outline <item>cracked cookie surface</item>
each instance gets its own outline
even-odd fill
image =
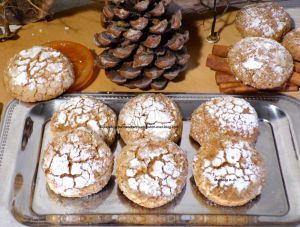
[[[55,137],[45,150],[42,167],[45,173],[47,183],[50,189],[55,192],[55,193],[65,197],[81,197],[93,194],[99,192],[108,182],[111,176],[113,168],[113,156],[110,149],[103,140],[96,137],[92,134],[81,130],[73,130],[75,131],[59,136]]]
[[[276,3],[261,3],[249,5],[240,10],[237,14],[235,22],[238,30],[242,35],[244,37],[260,37],[271,38],[275,40],[280,41],[283,36],[292,28],[292,20],[288,13],[284,9],[283,7]]]
[[[229,96],[223,96],[225,97],[214,98],[202,104],[193,112],[191,120],[191,125],[190,134],[193,139],[202,145],[206,142],[216,138],[222,138],[224,139],[233,137],[242,139],[247,140],[251,142],[255,142],[257,138],[258,132],[258,118],[257,114],[255,110],[246,100]]]
[[[126,103],[120,112],[119,116],[118,125],[118,130],[123,140],[127,144],[146,137],[157,137],[163,139],[168,139],[176,142],[180,139],[182,132],[183,123],[182,122],[182,117],[176,103],[163,94],[141,94],[132,99]]]
[[[280,87],[290,78],[293,72],[293,58],[286,48],[279,43],[273,40],[259,37],[247,37],[236,43],[230,50],[228,54],[228,60],[231,70],[235,76],[245,84],[250,85],[258,89],[270,89]]]
[[[69,59],[59,52],[51,48],[42,46],[34,46],[34,47],[24,50],[15,55],[9,62],[7,70],[4,75],[4,83],[8,91],[13,97],[25,102],[34,102],[48,100],[57,97],[67,90],[74,82],[74,74],[73,67]]]
[[[87,129],[103,138],[103,139],[109,146],[114,142],[116,135],[116,131],[117,117],[115,113],[112,109],[102,102],[94,98],[88,97],[75,97],[70,99],[60,106],[60,107],[54,114],[51,120],[51,129],[54,134],[57,134],[66,131],[78,128],[83,128]]]
[[[196,155],[193,162],[193,173],[196,184],[201,193],[210,200],[220,205],[227,206],[240,206],[245,204],[261,193],[265,179],[265,168],[260,154],[246,141],[229,140],[225,141],[219,141],[215,140],[210,143],[203,145],[200,150]]]
[[[139,140],[134,143],[125,146],[120,153],[117,159],[117,163],[116,174],[119,187],[126,197],[138,205],[149,208],[153,208],[161,206],[173,200],[182,190],[186,183],[186,179],[188,172],[188,163],[186,154],[178,145],[171,141],[166,141],[155,138],[148,138]]]

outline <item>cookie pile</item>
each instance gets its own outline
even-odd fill
[[[194,158],[193,167],[194,178],[199,191],[206,197],[217,204],[225,206],[239,206],[247,203],[261,193],[265,179],[265,173],[263,161],[259,152],[255,149],[254,144],[258,135],[258,118],[254,108],[249,103],[242,99],[228,96],[213,99],[200,105],[192,114],[190,135],[196,141],[201,144],[201,148]]]
[[[94,98],[86,97],[74,97],[65,102],[54,114],[50,123],[52,133],[54,137],[46,149],[44,154],[42,166],[45,174],[48,187],[55,193],[64,197],[84,197],[101,191],[107,184],[113,173],[114,159],[109,146],[115,141],[117,130],[125,144],[116,158],[116,178],[120,190],[128,199],[142,207],[153,208],[163,206],[176,198],[183,191],[188,173],[188,165],[187,154],[175,143],[180,140],[183,126],[182,116],[176,103],[163,94],[140,94],[127,102],[121,110],[117,122],[117,117],[113,110],[103,103]],[[200,151],[195,155],[193,163],[193,173],[196,184],[202,194],[215,203],[225,206],[237,206],[244,205],[261,193],[265,179],[265,172],[264,165],[261,155],[254,147],[258,134],[258,118],[254,108],[243,99],[228,96],[213,99],[200,105],[192,114],[190,136],[201,145]]]
[[[117,127],[117,117],[113,110],[103,103],[93,98],[87,97],[78,97],[72,98],[63,104],[54,114],[51,120],[51,131],[54,137],[46,149],[43,160],[43,168],[49,188],[57,194],[66,197],[82,197],[99,192],[109,182],[113,169],[113,156],[109,147],[115,140],[117,128],[125,144],[117,158],[116,174],[119,187],[123,193],[128,199],[141,206],[149,208],[159,207],[173,200],[182,190],[185,185],[188,172],[188,163],[186,154],[176,143],[181,137],[183,124],[181,114],[176,104],[163,94],[140,94],[126,103],[120,113]]]
[[[173,200],[182,190],[186,183],[186,179],[188,172],[188,163],[186,153],[176,143],[181,137],[183,124],[181,114],[175,102],[164,95],[160,94],[141,94],[132,99],[124,105],[120,113],[118,123],[118,129],[121,136],[126,145],[121,151],[117,159],[117,165],[116,174],[119,188],[128,199],[141,206],[149,208],[153,208],[161,206]]]
[[[216,82],[221,92],[228,93],[247,93],[263,91],[291,92],[299,90],[300,84],[300,62],[296,62],[300,60],[300,34],[299,29],[292,30],[292,20],[288,13],[278,3],[266,3],[252,4],[243,8],[237,13],[235,23],[237,29],[244,38],[231,47],[218,45],[214,46],[212,53],[207,59],[206,65],[216,72],[215,76]]]
[[[109,147],[114,141],[116,136],[116,129],[117,117],[113,110],[103,103],[93,98],[87,97],[76,97],[70,99],[59,108],[54,114],[51,120],[51,131],[54,137],[48,146],[45,151],[43,162],[43,168],[49,188],[57,194],[66,197],[81,197],[93,194],[101,191],[108,182],[111,177],[114,162],[112,153]]]

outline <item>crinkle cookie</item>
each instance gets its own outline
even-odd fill
[[[110,145],[114,142],[116,135],[116,131],[117,117],[115,113],[112,109],[102,102],[94,98],[90,97],[74,97],[65,102],[54,114],[51,120],[51,131],[55,134],[78,128],[83,128],[87,129],[96,134],[102,137],[105,142]]]
[[[183,124],[181,114],[175,102],[166,96],[162,94],[142,94],[135,97],[125,104],[120,112],[119,116],[118,125],[118,130],[122,138],[126,144],[131,143],[139,139],[147,137],[156,137],[164,139],[168,139],[177,142],[181,137]]]
[[[223,96],[225,97],[214,98],[202,104],[192,113],[190,134],[192,138],[200,144],[209,143],[210,140],[216,139],[237,138],[250,141],[248,142],[255,142],[257,138],[258,134],[258,118],[257,114],[255,110],[246,100],[229,96]]]
[[[102,190],[103,188],[108,182],[111,176],[113,168],[113,156],[110,149],[103,140],[99,139],[89,132],[80,130],[75,130],[69,133],[55,137],[45,150],[42,167],[45,173],[47,183],[50,189],[56,193],[64,197],[82,197],[96,193]]]
[[[261,155],[246,141],[231,140],[219,141],[215,140],[201,146],[200,150],[196,155],[193,164],[193,173],[196,184],[201,193],[210,200],[217,204],[225,206],[241,206],[253,199],[261,193],[265,180],[265,167]]]
[[[300,61],[300,28],[297,28],[288,33],[284,38],[282,44],[291,54],[295,61]]]
[[[144,138],[124,147],[117,158],[117,164],[116,171],[117,181],[120,189],[127,198],[137,204],[144,207],[151,208],[159,207],[173,200],[182,190],[186,183],[186,179],[188,172],[188,163],[186,154],[178,145],[171,141],[156,139],[158,138]]]
[[[67,90],[74,82],[74,73],[72,64],[67,57],[66,57],[61,53],[51,48],[43,46],[35,46],[28,49],[23,50],[10,59],[7,69],[4,75],[4,83],[9,93],[15,98],[25,102],[34,102],[48,100],[57,97]]]
[[[228,59],[230,67],[234,75],[246,85],[250,85],[258,89],[270,89],[280,87],[292,76],[294,64],[292,56],[283,46],[274,40],[257,37],[249,37],[241,40],[232,47],[228,54]]]
[[[275,40],[280,41],[285,34],[291,30],[292,26],[292,20],[288,13],[277,3],[258,3],[249,5],[240,10],[237,14],[235,23],[238,30],[243,37],[261,37],[270,38]]]

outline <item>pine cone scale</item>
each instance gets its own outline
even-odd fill
[[[133,64],[133,68],[144,67],[145,67],[151,64],[154,59],[154,54],[151,54],[146,53],[139,55],[135,55]]]
[[[134,29],[138,30],[142,30],[146,28],[149,22],[149,20],[148,19],[144,17],[141,17],[135,20],[131,21],[130,20],[130,24]]]
[[[168,84],[168,80],[167,80],[164,78],[159,78],[155,80],[151,83],[151,88],[155,89],[156,90],[160,90],[164,89],[167,85]]]
[[[141,69],[139,68],[133,68],[133,63],[131,62],[124,62],[119,70],[119,72],[120,76],[121,76],[127,79],[133,79],[137,77],[141,74]]]
[[[146,0],[138,2],[135,6],[135,9],[141,12],[146,10],[149,6],[150,2],[150,0]]]
[[[158,47],[159,43],[160,45],[161,40],[161,36],[159,35],[149,35],[145,41],[143,43],[144,46],[152,49]]]
[[[137,88],[144,89],[150,86],[152,82],[152,79],[145,77],[141,77],[143,78],[138,78],[130,81],[124,84],[126,86],[129,88]]]
[[[127,80],[127,79],[121,76],[120,75],[117,71],[113,70],[109,71],[107,69],[106,74],[106,76],[112,81],[117,84],[124,84]]]
[[[153,67],[149,69],[144,69],[144,73],[145,77],[147,77],[151,79],[156,79],[160,77],[162,74],[163,76],[164,70],[162,69],[160,69],[156,67]]]

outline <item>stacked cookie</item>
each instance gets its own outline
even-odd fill
[[[170,99],[164,95],[160,94],[141,94],[132,99],[124,105],[120,113],[118,123],[118,129],[121,136],[126,145],[120,152],[116,164],[117,164],[116,173],[119,188],[128,199],[141,206],[149,208],[153,208],[161,206],[173,200],[182,190],[186,183],[186,179],[188,172],[188,163],[186,153],[176,143],[181,137],[183,123],[181,114],[176,104]]]
[[[43,168],[49,188],[57,194],[66,197],[81,197],[96,193],[102,190],[111,177],[114,162],[112,153],[109,147],[114,141],[116,136],[116,129],[117,117],[113,110],[103,103],[93,98],[87,97],[75,97],[64,103],[54,114],[51,120],[51,131],[54,137],[46,149],[44,155],[43,164]]]
[[[238,206],[243,205],[251,200],[261,193],[265,177],[264,165],[260,153],[255,149],[254,144],[258,135],[258,118],[254,108],[249,103],[242,99],[228,96],[213,99],[200,105],[192,114],[190,135],[196,141],[201,144],[201,148],[194,158],[193,167],[194,178],[199,191],[206,197],[217,204],[225,206]]]
[[[292,27],[292,20],[287,12],[278,3],[260,3],[258,4],[252,4],[243,8],[237,14],[235,23],[238,30],[244,38],[234,45],[228,52],[228,60],[230,71],[236,78],[239,81],[253,89],[273,89],[284,90],[285,87],[294,85],[290,80],[292,76],[294,67],[293,58],[297,59],[300,48],[300,43],[296,44],[297,31],[293,31],[285,37]],[[279,43],[284,38],[283,46]]]
[[[288,33],[284,38],[282,42],[282,44],[291,54],[295,61],[300,61],[300,28],[296,28]]]

